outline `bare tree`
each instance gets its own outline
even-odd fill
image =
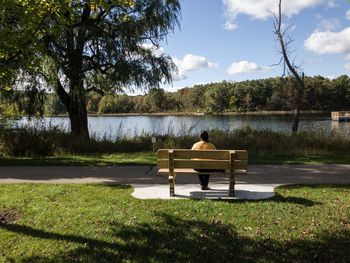
[[[278,14],[273,13],[274,19],[274,32],[280,45],[281,51],[281,59],[278,64],[283,63],[283,77],[286,76],[286,70],[291,77],[292,87],[294,91],[294,111],[292,127],[292,133],[297,132],[299,127],[300,111],[301,106],[303,97],[305,84],[304,83],[304,74],[300,68],[300,67],[290,60],[290,53],[289,47],[293,40],[288,36],[286,37],[289,28],[282,29],[282,11],[281,4],[282,0],[279,0],[278,9]]]

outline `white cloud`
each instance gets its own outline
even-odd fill
[[[227,19],[232,23],[235,18],[240,14],[244,14],[252,17],[256,19],[266,19],[271,15],[271,11],[276,13],[278,6],[276,0],[223,0],[224,6],[226,13]],[[289,0],[287,1],[283,1],[282,7],[282,11],[284,15],[290,16],[298,14],[302,10],[316,5],[325,4],[330,4],[330,0]]]
[[[143,43],[142,46],[143,48],[151,50],[154,55],[159,56],[163,55],[165,52],[164,48],[160,47],[156,47],[155,45],[148,43]]]
[[[242,61],[238,62],[235,62],[227,69],[227,73],[230,75],[234,75],[253,72],[258,72],[266,70],[271,69],[270,67],[266,67],[258,66],[256,63],[247,61]]]
[[[334,31],[338,30],[343,27],[342,26],[340,20],[337,18],[330,18],[326,19],[322,19],[319,24],[318,27],[318,31]]]
[[[215,63],[210,62],[204,57],[191,54],[186,54],[182,60],[179,60],[175,58],[174,59],[175,64],[178,66],[179,70],[184,71],[190,71],[200,69],[209,68],[213,68],[217,67],[217,64]]]
[[[193,85],[205,85],[209,83],[210,82],[197,82]]]
[[[180,81],[188,79],[188,77],[184,74],[186,73],[182,72],[178,71],[175,75],[174,73],[173,80],[176,81]]]
[[[346,64],[345,67],[346,69],[350,71],[350,64]]]
[[[180,89],[182,89],[186,87],[184,86],[166,86],[162,87],[165,91],[170,92],[175,92],[179,90]]]
[[[350,54],[348,54],[345,56],[345,60],[349,60],[350,62]]]
[[[313,33],[305,40],[304,45],[306,49],[315,53],[320,54],[327,54],[345,53],[350,52],[350,27],[348,27],[339,32],[330,32],[328,31],[324,32],[316,31]]]
[[[202,56],[198,56],[191,54],[186,54],[183,58],[182,60],[176,59],[178,58],[173,58],[173,60],[176,65],[178,69],[178,73],[175,77],[174,75],[174,80],[178,80],[176,81],[187,79],[186,73],[190,71],[209,68],[217,68],[218,64],[217,63],[209,62],[206,58]]]
[[[287,31],[291,32],[295,31],[296,27],[296,25],[294,24],[288,24],[282,23],[281,26],[282,30],[289,30]]]
[[[339,6],[339,4],[335,1],[337,0],[330,0],[329,2],[328,0],[327,7],[331,8],[335,8]]]
[[[198,56],[191,54],[186,54],[183,58],[182,60],[173,57],[172,59],[176,66],[177,66],[178,70],[173,76],[174,81],[178,81],[185,80],[188,78],[186,75],[187,72],[201,69],[210,68],[217,68],[218,64],[217,63],[209,62],[206,58],[202,56]],[[160,56],[166,53],[165,52],[164,48],[160,47],[157,48],[155,45],[148,43],[143,43],[142,46],[143,48],[151,50],[154,55],[159,56]]]
[[[330,75],[325,77],[328,78],[326,79],[332,80],[336,78],[338,78],[334,75]]]
[[[346,13],[345,18],[348,20],[350,20],[350,8]]]
[[[226,21],[225,25],[224,23],[224,27],[227,31],[228,30],[232,31],[238,28],[238,25],[233,23],[230,21]]]

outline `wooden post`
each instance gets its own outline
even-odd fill
[[[229,183],[229,195],[230,197],[234,197],[235,195],[235,151],[230,151],[230,166]]]
[[[169,178],[168,176],[169,183],[170,195],[171,197],[175,196],[175,180],[174,163],[174,150],[169,150],[168,153],[168,157],[169,163],[168,168],[169,166]]]

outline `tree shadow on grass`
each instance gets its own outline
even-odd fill
[[[268,200],[270,201],[282,203],[287,203],[301,205],[307,207],[311,207],[316,205],[320,205],[323,203],[316,201],[314,201],[309,199],[298,197],[288,196],[290,197],[285,197],[279,194],[277,194],[272,198]]]
[[[140,262],[266,262],[350,262],[350,253],[348,249],[350,245],[350,229],[317,233],[314,238],[305,239],[277,240],[260,237],[254,238],[238,234],[235,226],[224,224],[219,221],[207,221],[182,219],[176,216],[164,213],[155,213],[153,222],[130,225],[114,222],[110,223],[111,232],[110,241],[105,241],[86,237],[49,232],[27,226],[14,224],[0,225],[1,229],[35,238],[64,241],[75,243],[79,247],[51,257],[41,256],[23,257],[20,262],[119,262],[123,261]],[[7,258],[8,261],[19,260]]]
[[[262,203],[267,202],[272,203],[270,202],[283,203],[287,203],[305,206],[306,207],[311,207],[316,205],[320,205],[323,203],[300,197],[294,197],[292,196],[286,197],[276,193],[273,197],[265,199],[247,200],[249,199],[213,199],[211,200],[216,202],[237,203],[255,203],[257,202]],[[199,201],[201,200],[199,199],[193,199]]]
[[[288,203],[292,204],[301,205],[307,207],[311,207],[317,205],[322,205],[323,203],[321,202],[302,197],[290,196],[284,196],[278,193],[276,193],[273,197],[265,199],[251,200],[241,199],[237,200],[229,200],[213,199],[213,201],[222,202],[238,203],[257,202],[261,203],[266,202]],[[333,188],[332,191],[342,192],[350,190],[350,185],[348,184],[341,185],[337,184],[309,184],[311,185],[303,184],[294,184],[296,185],[290,184],[292,185],[284,185],[276,187],[275,190],[280,189],[293,190],[306,188],[317,189],[326,189]]]
[[[283,196],[278,193],[275,193],[277,194],[273,197],[263,201],[269,201],[286,203],[290,203],[304,206],[309,207],[317,205],[322,205],[322,202],[316,201],[302,197],[287,196]],[[316,185],[318,184],[306,185],[297,184],[295,185],[285,185],[275,188],[275,190],[280,189],[292,190],[309,188],[314,189],[324,189],[335,188],[331,190],[333,191],[349,191],[350,189],[350,185]]]

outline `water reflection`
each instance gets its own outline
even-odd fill
[[[157,135],[164,134],[171,134],[178,135],[191,133],[196,134],[201,130],[205,129],[209,130],[216,129],[228,131],[232,131],[243,127],[250,126],[251,128],[260,130],[267,129],[278,131],[287,132],[291,132],[291,116],[287,115],[261,115],[217,116],[170,116],[92,116],[88,117],[90,133],[98,137],[104,137],[112,139],[123,137],[123,136],[132,137],[143,134],[153,134]],[[300,130],[312,130],[325,132],[329,132],[333,131],[348,135],[350,134],[350,122],[344,122],[340,123],[332,120],[329,116],[324,116],[314,115],[310,116],[306,115],[301,118],[300,125]],[[23,118],[15,124],[19,127],[24,125],[33,126],[39,128],[58,127],[64,130],[69,130],[70,126],[68,117],[44,117],[42,120]]]

